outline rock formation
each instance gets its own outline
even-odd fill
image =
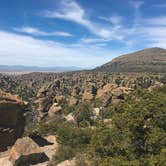
[[[0,151],[2,151],[4,150],[9,146],[13,145],[18,138],[22,136],[24,129],[25,124],[24,111],[24,105],[21,99],[8,93],[3,92],[5,91],[0,90]]]

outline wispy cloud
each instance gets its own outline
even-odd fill
[[[17,28],[13,28],[13,30],[19,32],[24,33],[35,36],[57,36],[70,37],[73,35],[67,32],[58,31],[54,32],[46,32],[39,30],[39,29],[27,26],[25,27]]]
[[[50,18],[54,18],[63,19],[65,20],[72,21],[83,26],[93,33],[94,34],[103,38],[118,38],[118,35],[114,35],[114,32],[110,29],[112,28],[102,28],[104,27],[96,23],[94,23],[90,20],[85,11],[76,1],[72,0],[61,0],[59,6],[58,10],[54,11],[47,11],[43,13],[44,16]]]
[[[134,8],[139,9],[144,3],[144,1],[139,1],[135,0],[137,1],[130,1],[130,3]]]
[[[111,41],[111,39],[97,38],[83,38],[82,37],[81,42],[89,44],[87,43],[103,43]]]
[[[158,26],[163,26],[161,25],[166,26],[166,16],[161,16],[159,17],[149,18],[147,19],[143,19],[144,23]]]
[[[86,28],[96,36],[94,37],[84,37],[80,39],[80,43],[85,44],[94,43],[92,44],[100,45],[101,47],[106,45],[106,43],[114,41],[122,43],[128,47],[132,47],[131,48],[135,45],[135,46],[139,44],[144,44],[144,48],[145,47],[150,44],[153,45],[154,43],[158,45],[158,46],[162,43],[160,42],[161,40],[163,44],[161,45],[162,47],[165,43],[166,45],[164,37],[166,36],[161,34],[165,33],[166,17],[164,16],[148,18],[142,18],[142,14],[141,9],[145,5],[144,1],[130,1],[130,5],[133,9],[133,20],[130,22],[133,22],[131,26],[130,27],[125,25],[124,22],[125,22],[123,16],[118,15],[113,15],[108,17],[104,16],[97,17],[107,22],[107,24],[102,24],[94,22],[90,19],[90,16],[88,16],[86,11],[74,0],[61,0],[59,3],[59,8],[55,11],[48,11],[44,13],[44,17],[63,19],[65,20],[74,22],[83,26]],[[110,23],[110,26],[107,25]],[[164,6],[163,3],[162,6]]]
[[[100,16],[99,18],[108,22],[112,23],[114,25],[118,25],[122,23],[123,17],[118,15],[112,15],[114,16],[106,17]]]
[[[139,25],[141,18],[141,11],[140,10],[143,5],[144,5],[144,1],[130,1],[131,6],[134,8],[135,16],[133,25],[133,29],[135,29],[138,25],[139,27]]]

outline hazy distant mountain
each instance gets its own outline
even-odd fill
[[[121,56],[120,56],[105,64],[100,67],[96,68],[95,70],[99,71],[118,72],[157,72],[166,72],[166,49],[158,48],[151,48],[147,49],[144,49],[144,50],[129,54]]]
[[[0,65],[0,72],[62,72],[71,71],[82,70],[82,68],[72,66],[66,67],[45,67],[29,66],[23,66],[19,65],[13,66],[4,65]]]

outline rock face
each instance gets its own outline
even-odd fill
[[[9,93],[7,93],[3,91],[0,89],[0,100],[7,101],[16,102],[21,104],[22,103],[24,102],[16,95],[13,95]]]
[[[0,153],[0,166],[13,166],[13,165],[9,160],[9,152],[6,153],[6,151],[4,155],[4,153]]]
[[[161,73],[166,71],[166,49],[156,48],[149,48],[151,49],[147,49],[130,54],[124,55],[116,58],[106,64],[102,66],[97,68],[96,70],[99,71],[118,72],[150,72],[150,73],[154,72]]]
[[[28,137],[23,137],[25,138],[18,139],[12,148],[10,152],[9,160],[13,163],[14,166],[29,166],[30,164],[34,164],[39,163],[39,162],[48,160],[48,157],[43,153],[39,147],[32,139]]]
[[[13,145],[17,139],[18,138],[22,136],[24,129],[25,123],[25,119],[23,113],[24,113],[24,109],[21,100],[20,100],[16,97],[2,91],[0,91],[1,92],[0,101],[0,151],[2,151],[6,150],[7,147]]]

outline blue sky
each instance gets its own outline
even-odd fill
[[[0,5],[0,64],[7,65],[48,66],[75,66],[87,68],[92,68],[106,62],[119,55],[124,54],[149,47],[161,47],[166,48],[166,0],[144,0],[140,1],[132,0],[54,0],[1,0]]]

